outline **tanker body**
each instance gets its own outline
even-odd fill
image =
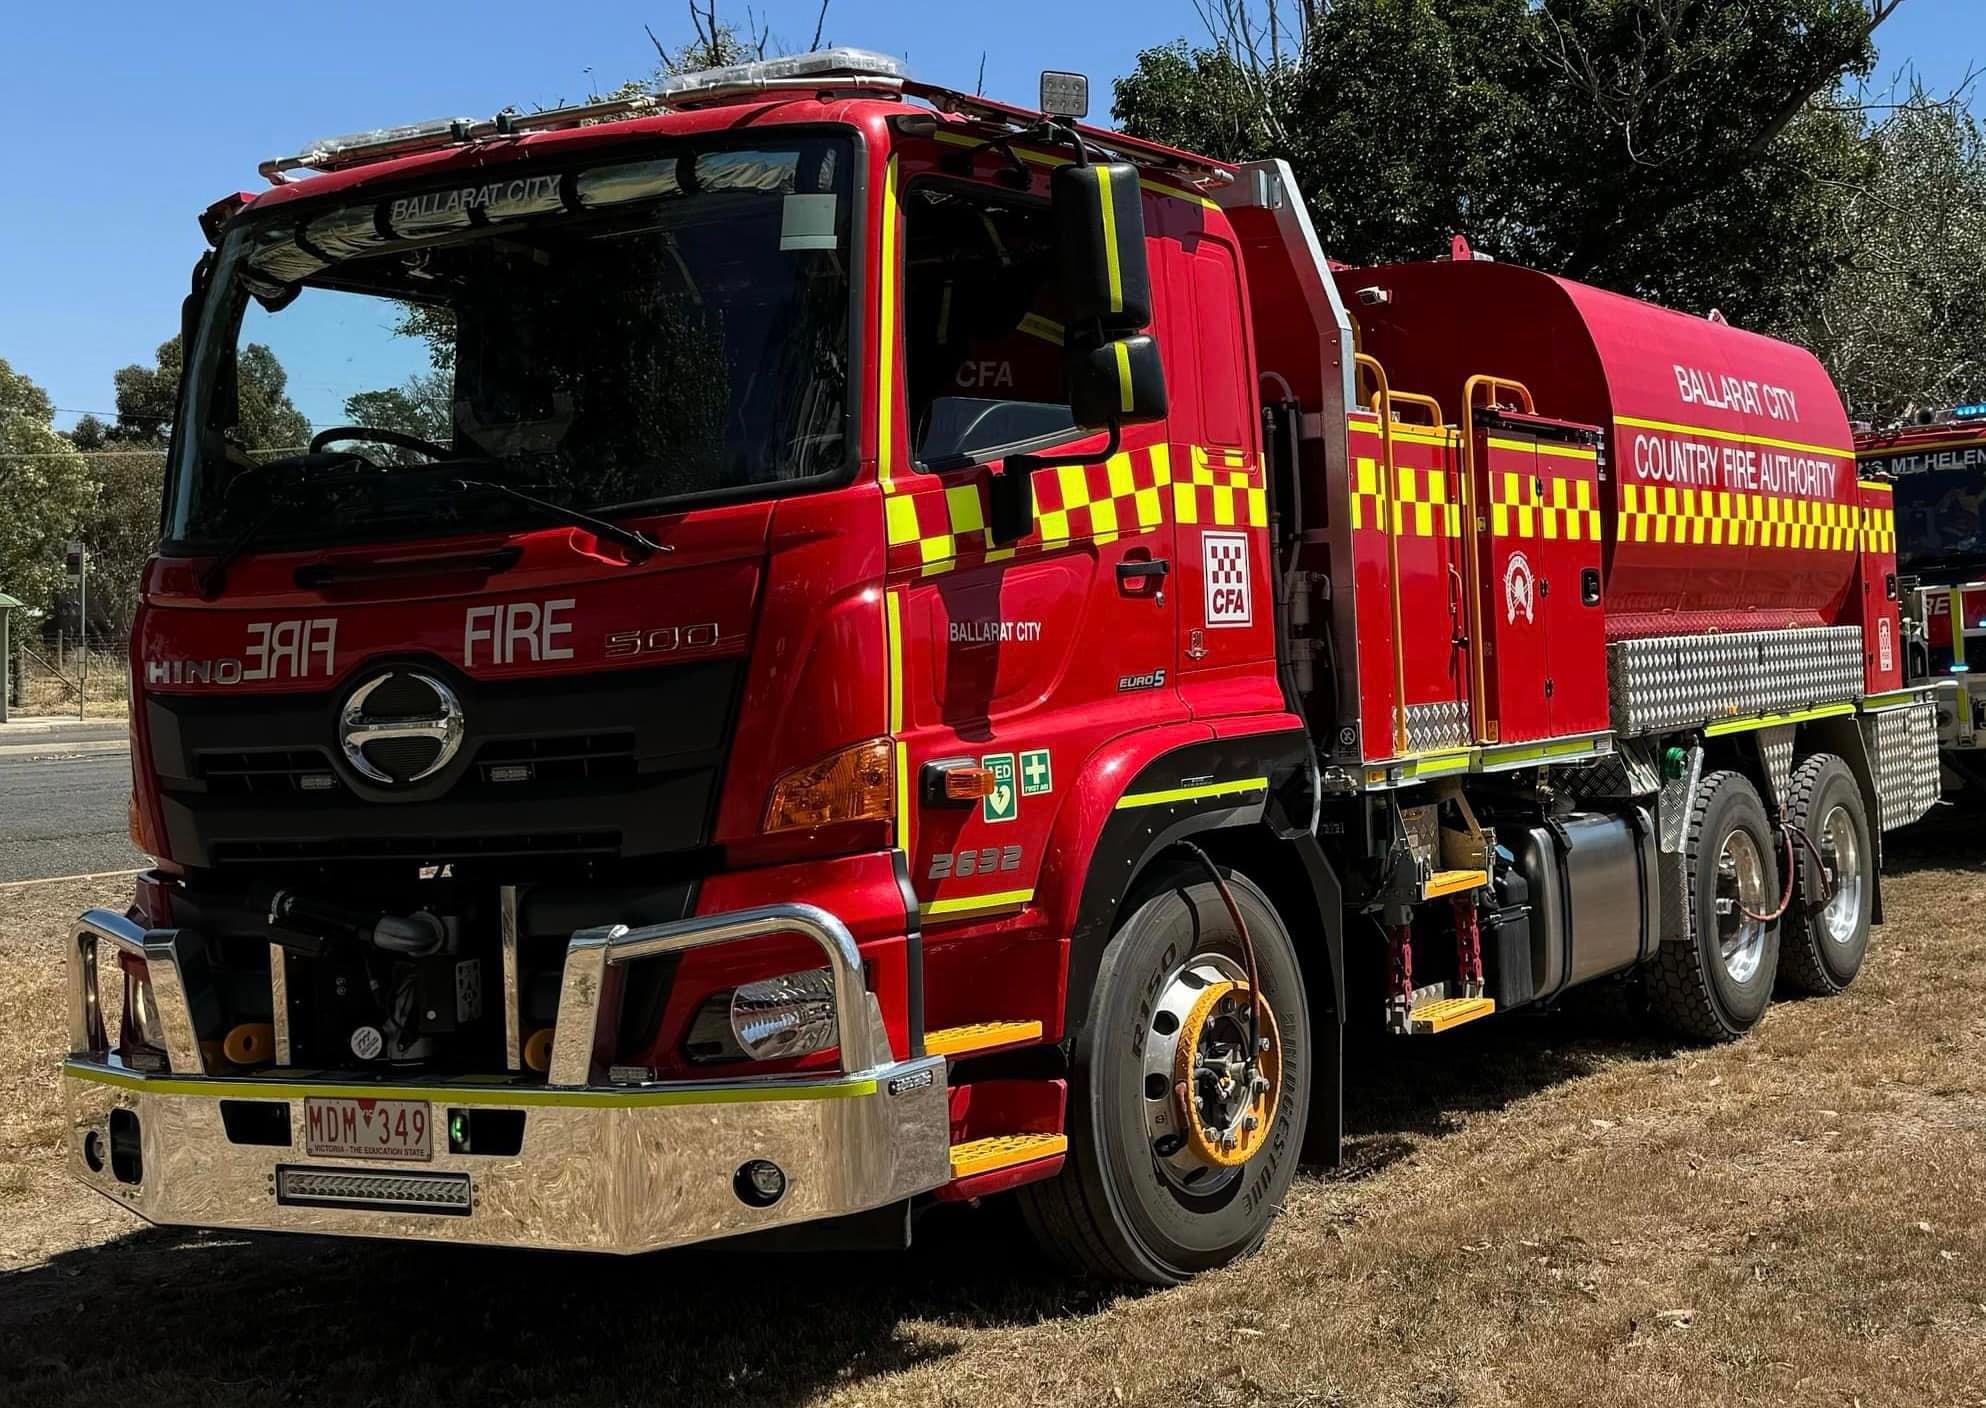
[[[84,914],[68,951],[70,1166],[82,1182],[155,1222],[631,1252],[833,1220],[837,1237],[899,1242],[930,1203],[1016,1192],[1047,1254],[1118,1278],[1172,1282],[1257,1246],[1303,1155],[1338,1156],[1348,1023],[1418,1040],[1603,979],[1642,983],[1657,1014],[1693,1039],[1735,1039],[1763,1018],[1776,984],[1834,993],[1856,976],[1879,910],[1881,836],[1937,798],[1929,692],[1898,687],[1884,490],[1856,483],[1839,405],[1805,354],[1732,330],[1483,261],[1334,271],[1283,163],[1226,164],[1082,125],[1081,78],[1055,74],[1038,112],[915,82],[892,59],[841,49],[669,80],[651,97],[335,138],[263,166],[274,188],[214,205],[191,298],[160,555],[149,567],[133,645],[134,838],[156,858],[129,910]],[[324,326],[284,312],[299,300],[391,319],[410,300],[431,308],[453,384],[435,426],[341,425],[262,463],[236,450],[243,341]],[[125,1021],[106,1022],[99,974],[123,979]]]

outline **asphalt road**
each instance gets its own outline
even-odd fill
[[[12,737],[0,731],[0,883],[135,868],[149,862],[128,840],[127,819],[130,773],[125,727],[122,723],[75,728],[44,737]]]

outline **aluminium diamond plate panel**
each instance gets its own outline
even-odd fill
[[[1863,686],[1862,636],[1859,627],[1823,627],[1782,630],[1652,637],[1614,642],[1609,648],[1609,680],[1615,729],[1629,735],[1699,726],[1722,719],[1784,712],[1861,697]]]

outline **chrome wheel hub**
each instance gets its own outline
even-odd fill
[[[1831,882],[1832,894],[1820,917],[1822,931],[1831,942],[1847,946],[1855,940],[1859,926],[1864,882],[1857,829],[1846,809],[1838,805],[1829,810],[1823,821],[1817,841],[1823,865]]]
[[[1751,834],[1736,829],[1725,838],[1716,867],[1715,907],[1720,955],[1725,970],[1734,983],[1746,984],[1758,973],[1766,947],[1766,923],[1749,915],[1763,913],[1773,901],[1766,893],[1763,857]]]

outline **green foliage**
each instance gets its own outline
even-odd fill
[[[268,346],[252,342],[239,350],[235,363],[236,414],[227,428],[230,441],[245,450],[289,449],[302,446],[310,436],[310,423],[286,396],[287,374]],[[108,438],[121,442],[163,446],[176,411],[183,361],[181,340],[176,334],[158,347],[153,367],[131,364],[113,374],[118,419]]]
[[[348,424],[405,432],[445,446],[453,441],[452,377],[446,372],[438,372],[416,375],[398,387],[355,393],[343,402]],[[420,463],[426,458],[417,452],[381,446],[366,449],[367,457],[381,463]]]
[[[0,359],[0,592],[16,597],[32,609],[48,610],[63,582],[62,545],[73,535],[92,504],[94,490],[85,458],[53,428],[53,407],[44,390]]]
[[[1844,254],[1840,270],[1819,302],[1788,332],[1817,349],[1842,391],[1852,417],[1887,427],[1925,409],[1934,410],[1986,397],[1986,139],[1973,116],[1957,101],[1938,102],[1916,88],[1895,105],[1882,107],[1865,145],[1871,171],[1848,201],[1840,233]]]
[[[1209,46],[1149,49],[1117,87],[1116,114],[1130,131],[1234,159],[1278,155],[1290,160],[1329,254],[1357,264],[1436,256],[1457,231],[1491,254],[1701,312],[1717,306],[1737,323],[1777,326],[1813,304],[1834,273],[1842,211],[1868,163],[1856,118],[1826,104],[1845,77],[1866,74],[1874,58],[1869,33],[1896,0],[1341,0],[1290,7],[1287,48],[1266,59],[1248,6],[1208,7],[1227,26]]]

